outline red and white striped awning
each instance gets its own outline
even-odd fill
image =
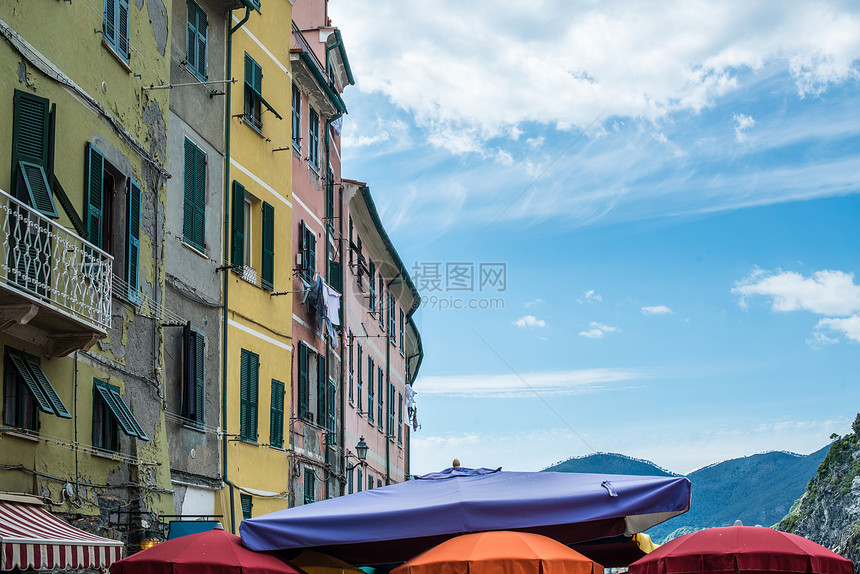
[[[97,536],[73,527],[59,519],[38,505],[0,501],[0,572],[15,569],[49,569],[106,568],[122,558],[123,543]]]

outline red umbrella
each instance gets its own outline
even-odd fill
[[[501,531],[490,531],[459,536],[448,540],[411,559],[393,570],[390,574],[603,574],[603,567],[561,543],[541,535],[523,532]]]
[[[111,574],[305,574],[301,571],[272,554],[252,551],[242,546],[240,538],[221,529],[216,529],[205,532],[184,536],[163,542],[115,563],[110,568]]]
[[[708,529],[679,537],[665,544],[629,566],[629,574],[743,574],[754,573],[853,574],[853,566],[851,561],[806,538],[764,527],[733,526]]]

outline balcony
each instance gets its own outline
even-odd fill
[[[112,257],[62,226],[0,190],[0,227],[4,233],[0,249],[0,331],[41,346],[46,357],[64,356],[78,349],[88,349],[107,332],[111,321]]]

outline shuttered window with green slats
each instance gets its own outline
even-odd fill
[[[187,0],[187,41],[186,64],[196,77],[202,81],[207,80],[206,58],[207,60],[207,35],[208,23],[206,14],[198,4],[193,0]]]
[[[204,424],[205,402],[205,338],[203,334],[195,331],[186,325],[183,335],[183,352],[184,356],[181,401],[181,413],[183,417],[199,425]]]
[[[50,218],[58,218],[49,180],[51,147],[50,112],[50,100],[16,89],[13,98],[13,124],[11,148],[12,152],[12,177],[10,188],[13,196]]]
[[[308,131],[308,163],[315,169],[319,169],[319,142],[320,138],[319,129],[320,124],[319,120],[319,116],[316,110],[309,106]]]
[[[319,425],[324,426],[326,423],[326,397],[327,363],[325,355],[319,354],[317,357],[317,407],[316,420]]]
[[[234,181],[232,193],[231,228],[231,262],[234,271],[241,274],[245,263],[244,258],[245,246],[245,242],[244,238],[245,234],[245,189],[238,181]]]
[[[296,84],[292,84],[292,141],[294,148],[301,151],[301,92]]]
[[[384,374],[382,366],[379,366],[377,371],[378,385],[378,413],[377,421],[378,427],[381,431],[385,423],[384,416],[384,403],[385,391]]]
[[[205,212],[207,155],[197,146],[186,137],[184,153],[184,195],[183,234],[185,242],[202,251],[205,249]]]
[[[38,358],[18,350],[6,348],[6,390],[4,408],[4,420],[8,425],[37,431],[37,418],[33,403],[41,411],[64,418],[70,419],[72,416],[42,369]]]
[[[330,432],[334,432],[335,428],[336,406],[335,398],[336,392],[335,381],[329,378],[326,385],[327,392],[326,393],[326,429]]]
[[[93,444],[98,448],[113,451],[117,451],[118,445],[114,438],[116,426],[129,436],[138,438],[145,441],[149,440],[142,427],[122,398],[118,387],[94,378],[94,387]]]
[[[128,297],[130,301],[137,302],[139,297],[138,292],[138,284],[140,249],[140,219],[141,197],[141,187],[137,182],[129,178],[127,192],[127,212],[126,269],[126,281],[128,285]]]
[[[363,381],[362,374],[363,370],[362,353],[362,346],[359,342],[357,345],[356,366],[356,383],[357,405],[357,410],[360,414],[363,409]]]
[[[355,343],[352,330],[350,329],[348,333],[347,343],[348,347],[348,395],[349,403],[353,405],[354,399],[354,349],[353,347]]]
[[[240,493],[240,500],[242,512],[243,519],[248,519],[252,518],[253,499],[251,495],[243,493]]]
[[[259,363],[259,356],[242,348],[240,367],[240,439],[257,442],[258,387]]]
[[[367,412],[368,421],[373,424],[374,420],[374,361],[372,357],[368,355],[368,369],[367,392],[368,405]]]
[[[313,469],[304,469],[304,504],[309,504],[315,502],[315,475]]]
[[[262,131],[262,68],[251,56],[245,53],[244,69],[245,73],[244,114],[244,120],[257,131]]]
[[[271,291],[273,289],[274,275],[274,234],[275,224],[274,207],[267,202],[263,202],[262,209],[262,238],[261,283],[263,288]]]
[[[298,391],[299,413],[299,419],[308,420],[309,394],[309,353],[308,348],[305,343],[299,341],[298,350]]]
[[[270,428],[270,445],[279,448],[283,448],[284,422],[284,410],[285,388],[284,383],[273,379],[271,387]]]
[[[130,59],[130,44],[129,40],[130,22],[130,11],[129,0],[104,0],[104,7],[103,37],[106,44],[108,44],[118,56],[128,63]]]

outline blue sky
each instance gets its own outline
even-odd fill
[[[357,83],[344,94],[349,110],[343,133],[344,177],[368,182],[388,230],[423,294],[424,304],[416,315],[427,354],[416,386],[421,429],[413,435],[413,473],[448,467],[455,456],[467,466],[501,466],[508,470],[538,470],[560,460],[593,452],[622,452],[682,473],[721,460],[774,449],[808,453],[826,444],[831,433],[846,434],[860,406],[857,372],[860,342],[860,9],[853,3],[705,2],[671,3],[532,1],[401,3],[330,0],[330,16],[343,34]],[[504,281],[481,281],[480,270],[501,273]],[[431,282],[434,269],[441,273],[442,285]],[[471,273],[472,288],[460,282]]]

